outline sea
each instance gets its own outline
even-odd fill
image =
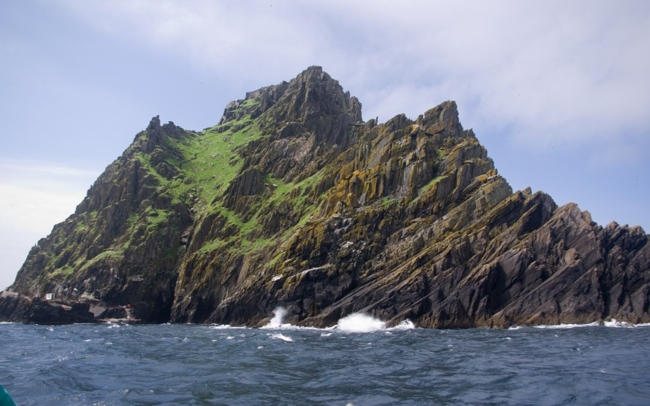
[[[439,330],[415,328],[409,321],[391,328],[368,315],[356,314],[340,320],[337,326],[327,329],[301,328],[282,323],[281,309],[265,328],[237,328],[219,325],[134,325],[113,323],[49,326],[0,323],[0,383],[19,405],[410,405],[650,405],[650,326],[612,322],[601,325],[565,325],[540,328]]]

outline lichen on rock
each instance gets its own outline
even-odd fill
[[[154,118],[125,151],[96,181],[74,213],[31,250],[9,291],[0,298],[0,319],[40,322],[88,317],[87,309],[113,309],[115,315],[128,304],[130,316],[144,322],[186,322],[257,326],[267,322],[277,305],[287,309],[286,321],[299,325],[330,326],[353,312],[367,312],[393,325],[407,319],[421,327],[452,328],[596,322],[613,318],[634,323],[650,321],[650,243],[641,227],[595,224],[588,213],[573,203],[559,207],[545,192],[513,191],[474,134],[461,126],[456,103],[448,100],[432,108],[413,121],[401,113],[384,123],[362,120],[361,103],[319,67],[310,67],[291,81],[253,91],[227,105],[218,124],[197,133]],[[37,299],[50,293],[69,304],[84,303],[70,314]]]

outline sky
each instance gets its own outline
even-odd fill
[[[70,215],[104,168],[119,156],[154,115],[193,131],[217,124],[228,101],[243,98],[246,92],[291,79],[311,65],[320,66],[362,102],[364,120],[377,117],[381,123],[402,112],[412,119],[445,100],[456,100],[464,129],[472,128],[500,172],[516,191],[529,187],[549,193],[559,205],[574,202],[591,213],[593,220],[603,226],[612,221],[650,229],[650,14],[649,1],[441,1],[315,0],[311,1],[123,0],[25,0],[0,2],[0,264],[0,290],[11,284],[31,247]]]

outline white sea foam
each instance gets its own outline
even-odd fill
[[[341,319],[340,319],[336,327],[339,331],[361,333],[373,332],[381,330],[394,331],[415,329],[415,325],[408,319],[395,326],[390,328],[386,328],[386,323],[376,318],[364,313],[354,313]]]
[[[414,329],[415,325],[408,319],[404,320],[396,326],[389,328],[386,327],[386,323],[365,313],[355,313],[343,318],[339,320],[338,324],[332,327],[323,328],[298,326],[283,322],[287,313],[286,309],[282,307],[278,307],[273,311],[274,317],[265,325],[260,329],[287,330],[305,330],[328,331],[336,330],[346,332],[355,332],[359,333],[372,332],[380,330],[393,331],[407,330]],[[228,325],[213,325],[209,328],[218,330],[222,329],[249,328],[247,327],[232,327]],[[331,333],[323,335],[328,337]]]
[[[650,323],[644,323],[636,324],[625,322],[620,322],[615,319],[610,320],[612,321],[606,321],[602,324],[606,327],[623,328],[649,327],[650,327]]]
[[[389,329],[392,330],[408,330],[413,329],[416,327],[415,326],[410,320],[406,319],[407,320],[404,320],[399,324]]]
[[[209,326],[210,329],[219,330],[241,329],[246,329],[249,327],[241,326],[237,326],[223,325],[219,325],[215,324]]]
[[[291,326],[289,325],[283,325],[283,321],[285,316],[286,316],[286,311],[287,310],[282,307],[277,307],[274,311],[274,317],[270,320],[268,324],[262,327],[264,329],[276,329],[281,328],[285,326]]]
[[[636,324],[625,322],[621,322],[614,319],[609,321],[599,322],[595,322],[584,324],[570,324],[548,325],[544,325],[534,326],[534,328],[543,329],[567,329],[602,326],[614,328],[627,328],[646,327],[650,327],[650,323]],[[512,329],[517,329],[515,328],[509,328]]]
[[[339,320],[337,327],[337,329],[346,332],[365,333],[386,329],[385,323],[378,319],[363,313],[354,313]]]
[[[278,333],[276,334],[271,334],[270,337],[272,339],[278,339],[287,342],[292,342],[294,341],[291,337],[283,335],[284,334]]]
[[[569,324],[547,325],[542,325],[534,326],[534,328],[543,329],[570,329],[577,328],[592,327],[600,325],[597,321],[592,323],[584,324]]]

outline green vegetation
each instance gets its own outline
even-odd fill
[[[168,228],[176,226],[179,207],[190,209],[195,221],[217,214],[221,226],[221,230],[211,231],[211,240],[202,243],[198,253],[209,258],[218,255],[252,255],[260,253],[272,255],[274,263],[282,256],[274,250],[294,238],[318,216],[324,193],[318,193],[327,171],[327,167],[296,181],[287,181],[267,173],[262,180],[266,187],[262,194],[242,197],[240,207],[223,197],[232,181],[242,170],[247,157],[243,155],[248,143],[265,139],[276,126],[272,115],[266,113],[253,120],[250,114],[260,105],[260,100],[253,98],[239,102],[237,107],[227,111],[228,121],[199,132],[169,133],[152,152],[145,152],[149,133],[140,133],[123,160],[116,163],[116,168],[138,162],[138,187],[149,188],[146,192],[147,200],[137,201],[138,207],[123,208],[111,214],[104,213],[99,223],[97,211],[79,215],[74,226],[75,234],[60,241],[55,237],[54,242],[58,248],[48,253],[48,267],[53,275],[67,276],[79,271],[81,275],[95,266],[102,266],[123,261],[125,253],[132,253],[146,241],[170,234]],[[79,241],[83,238],[100,239],[94,231],[95,227],[106,228],[106,220],[114,216],[126,223],[116,225],[121,228],[104,251],[90,259],[86,259],[88,252],[68,252],[64,249],[74,245],[73,240]],[[376,203],[384,209],[399,203],[394,197],[384,197]],[[420,189],[420,195],[443,178],[438,176]],[[160,255],[172,261],[179,254],[176,249]],[[438,158],[446,154],[442,149],[437,149]]]
[[[164,226],[167,223],[172,212],[168,210],[148,208],[146,213],[147,227],[150,228],[156,228]]]
[[[394,198],[388,197],[383,197],[381,201],[381,205],[382,207],[386,207],[392,205],[396,203],[396,201]]]
[[[430,189],[432,187],[442,180],[445,176],[438,176],[432,179],[420,189],[420,194],[424,193]]]
[[[258,106],[260,103],[258,99],[254,98],[250,98],[250,99],[245,100],[240,104],[239,108],[248,108]]]
[[[238,131],[233,132],[229,129],[222,132],[218,131],[225,125],[212,127],[195,138],[190,139],[187,143],[180,145],[185,160],[180,166],[186,178],[177,178],[167,184],[167,191],[176,199],[182,196],[193,195],[200,198],[200,202],[207,203],[212,202],[224,193],[229,184],[239,171],[243,163],[243,159],[238,153],[237,149],[262,136],[261,131],[252,124],[249,114],[243,119],[234,123],[230,122],[227,124],[230,128],[241,127]],[[195,184],[202,185],[197,189]]]
[[[429,190],[443,179],[446,177],[444,176],[437,176],[429,181],[428,183],[421,187],[418,193],[418,194],[419,195],[412,200],[407,204],[410,206],[417,203],[420,199],[420,197],[429,191]]]

